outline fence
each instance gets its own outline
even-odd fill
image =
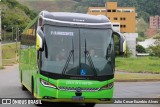
[[[20,42],[15,43],[17,42],[11,42],[13,43],[8,43],[2,44],[2,64],[3,66],[12,65],[18,62],[18,54],[17,50],[19,50],[20,46]]]

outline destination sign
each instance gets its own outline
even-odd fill
[[[56,35],[69,36],[74,36],[74,32],[69,32],[57,31],[51,31],[51,35]]]

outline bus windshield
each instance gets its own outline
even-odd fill
[[[42,63],[41,70],[44,71],[58,74],[69,75],[90,76],[109,75],[113,74],[114,64],[114,50],[112,34],[112,30],[110,29],[81,28],[65,27],[58,26],[44,25],[44,29],[45,41],[44,51],[42,53]]]

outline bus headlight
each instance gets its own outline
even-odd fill
[[[100,90],[104,90],[111,89],[113,87],[114,83],[115,82],[112,82],[100,88]]]
[[[49,82],[42,79],[40,79],[40,81],[43,86],[47,87],[56,88],[54,89],[58,88],[54,85],[50,83]]]

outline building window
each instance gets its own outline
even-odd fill
[[[122,10],[117,10],[117,12],[122,12]]]
[[[107,12],[111,12],[111,10],[107,10]]]
[[[130,13],[132,11],[128,10],[123,10],[123,12],[127,12]]]
[[[113,27],[119,27],[119,25],[113,25]]]
[[[122,18],[121,16],[120,20],[126,20],[126,18],[124,17]]]
[[[118,20],[117,17],[114,17],[114,20]]]
[[[121,28],[126,28],[126,25],[120,25]]]
[[[112,10],[112,12],[116,12],[116,10]]]
[[[101,10],[101,12],[106,12],[106,10]]]
[[[92,12],[100,12],[100,10],[92,10]]]

